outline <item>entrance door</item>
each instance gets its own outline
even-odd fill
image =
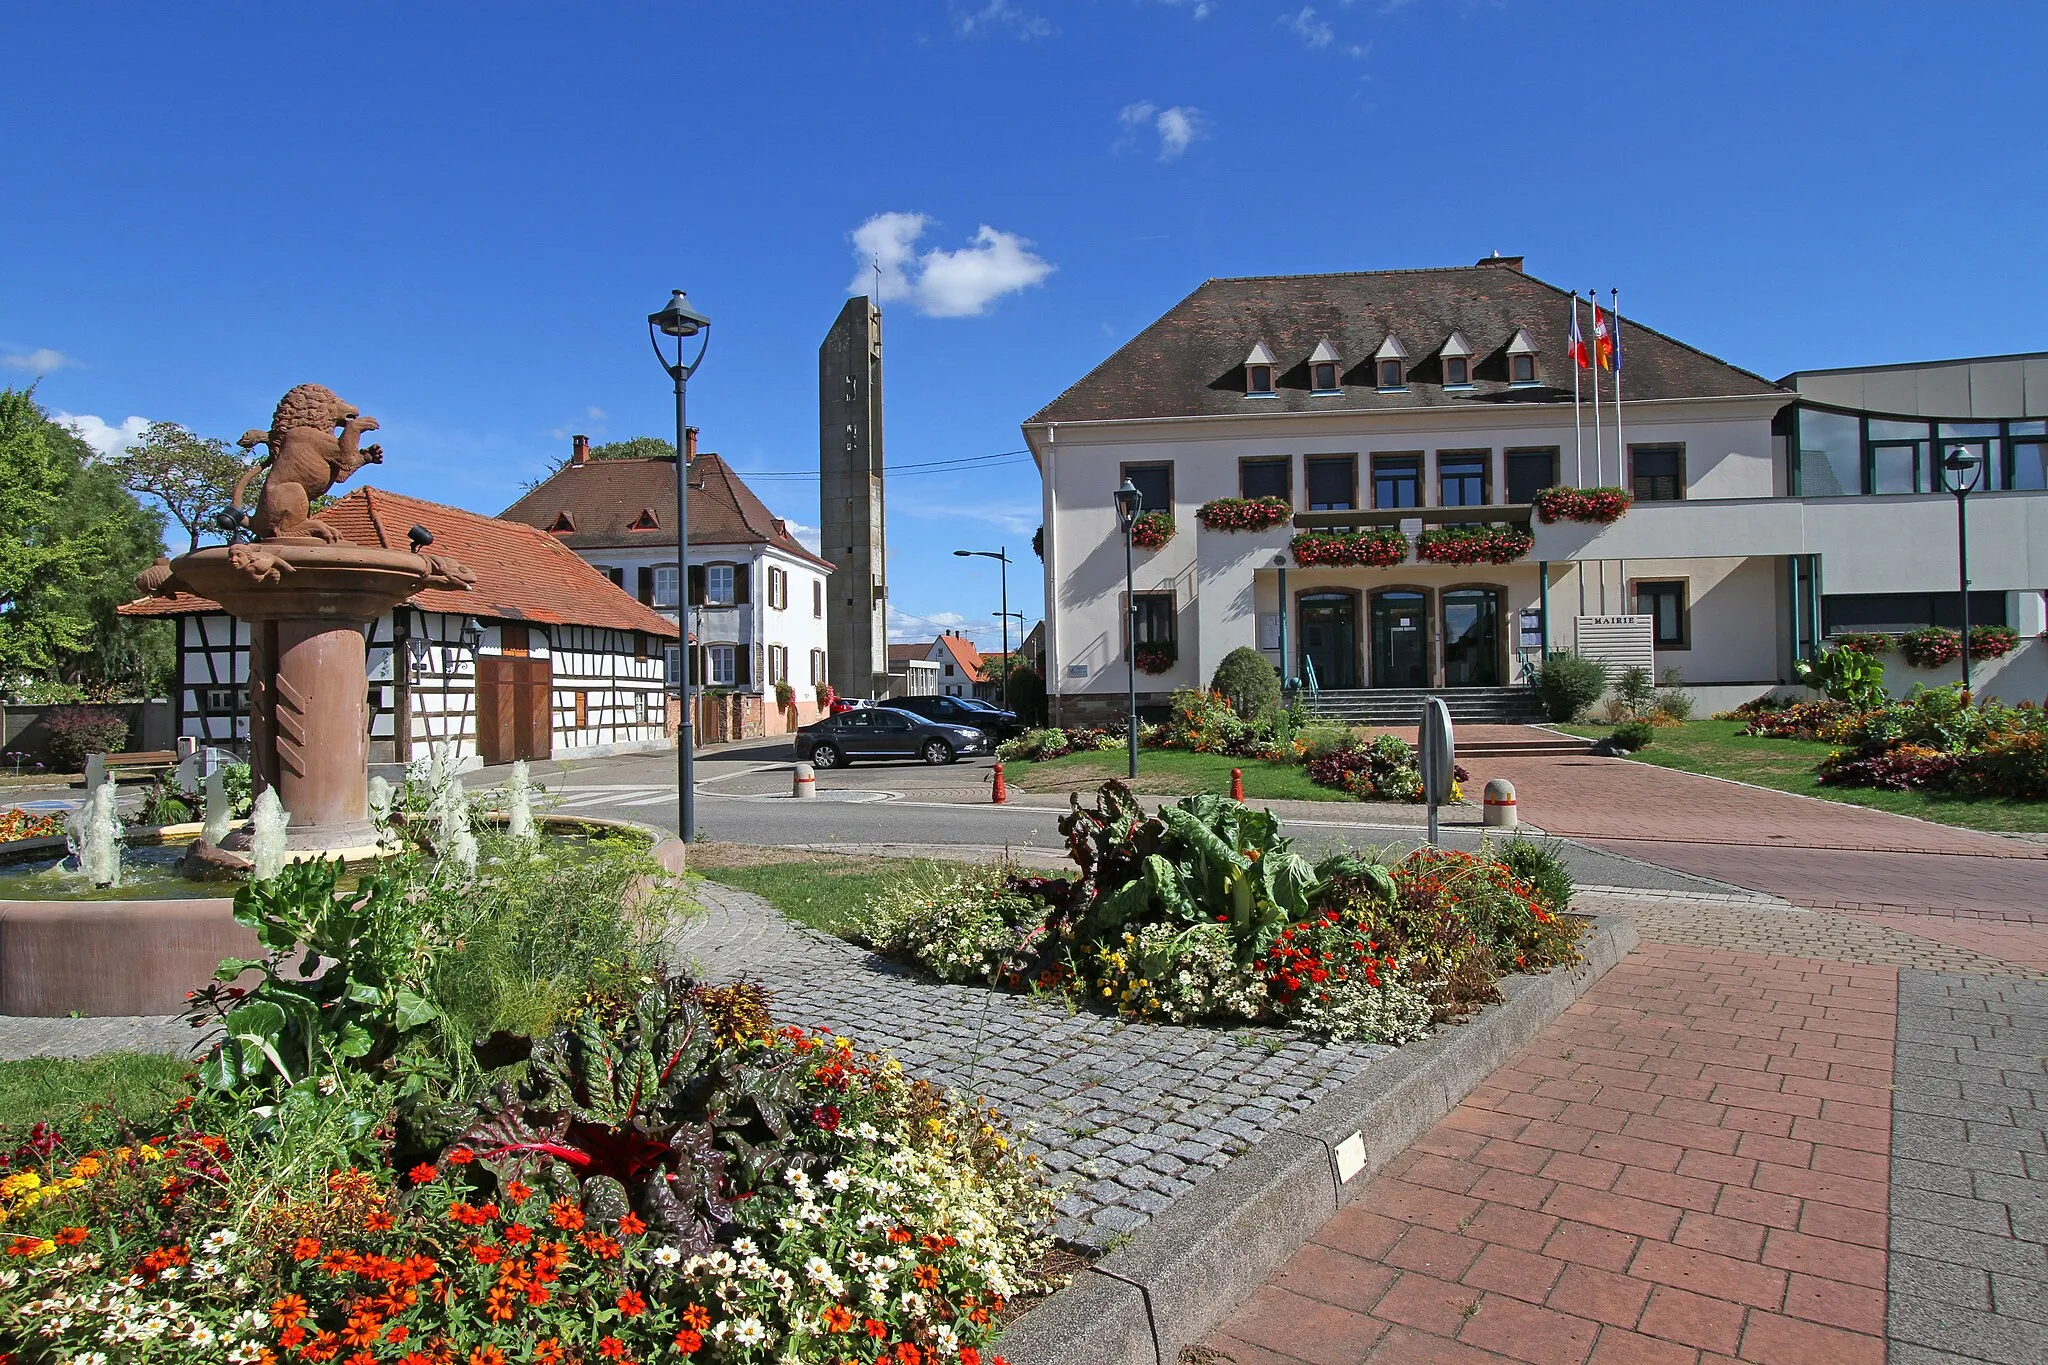
[[[1372,686],[1376,688],[1423,688],[1430,685],[1426,599],[1423,593],[1410,591],[1388,591],[1375,594],[1371,600],[1372,640]]]
[[[545,759],[551,755],[551,710],[552,672],[549,658],[481,656],[477,661],[477,738],[479,754],[487,765],[511,762],[518,759]]]
[[[1489,687],[1501,684],[1500,593],[1494,589],[1466,588],[1445,591],[1442,595],[1445,685],[1449,687]]]
[[[1358,687],[1358,661],[1357,598],[1349,592],[1303,593],[1298,599],[1301,653],[1306,663],[1312,666],[1318,687],[1327,690],[1351,689]]]

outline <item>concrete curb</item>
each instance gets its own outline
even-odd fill
[[[1012,1324],[996,1345],[1013,1365],[1177,1365],[1182,1348],[1200,1340],[1366,1185],[1370,1177],[1460,1102],[1638,944],[1635,926],[1619,916],[1593,915],[1580,966],[1502,981],[1504,1001],[1464,1023],[1399,1049],[1213,1174],[1059,1292]]]

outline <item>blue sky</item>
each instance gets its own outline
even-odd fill
[[[1619,4],[1222,0],[896,0],[879,4],[18,6],[0,109],[11,156],[0,229],[0,383],[43,376],[39,396],[108,442],[127,419],[169,419],[226,438],[258,425],[290,384],[324,381],[384,421],[381,486],[496,513],[584,431],[603,440],[670,429],[669,391],[646,346],[643,316],[679,286],[714,320],[712,352],[691,389],[691,420],[744,471],[798,471],[754,482],[775,510],[815,525],[816,348],[856,274],[856,240],[887,253],[887,445],[892,466],[1020,450],[1018,423],[1208,276],[1464,264],[1497,249],[1561,285],[1622,289],[1626,312],[1758,372],[2048,348],[2048,189],[2040,73],[2048,9],[2038,4]],[[891,480],[892,585],[904,636],[955,623],[993,641],[994,566],[951,559],[952,547],[1011,548],[1013,606],[1037,614],[1034,471],[1023,458]]]

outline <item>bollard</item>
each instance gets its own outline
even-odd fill
[[[798,762],[794,768],[792,790],[791,795],[796,798],[813,798],[816,794],[815,766],[807,762]]]
[[[1496,778],[1487,781],[1484,790],[1484,806],[1483,821],[1485,825],[1512,829],[1518,827],[1517,799],[1513,784],[1506,779]]]
[[[1242,803],[1245,799],[1243,787],[1242,770],[1234,767],[1231,774],[1231,800]]]
[[[1007,789],[1005,780],[1003,762],[997,761],[993,769],[992,792],[992,803],[997,804],[1007,804]]]

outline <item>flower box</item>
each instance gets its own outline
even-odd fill
[[[1284,524],[1293,514],[1293,508],[1286,499],[1275,495],[1255,498],[1229,497],[1211,500],[1197,508],[1197,517],[1205,528],[1218,531],[1251,531],[1267,529]]]
[[[1537,491],[1531,502],[1537,518],[1547,525],[1562,520],[1604,525],[1615,523],[1631,506],[1634,497],[1627,489],[1609,486],[1582,488],[1555,486]]]
[[[1845,632],[1831,637],[1831,642],[1839,649],[1868,656],[1889,652],[1895,648],[1894,639],[1888,634],[1880,632]]]
[[[1177,645],[1159,644],[1140,644],[1133,654],[1133,662],[1138,671],[1151,675],[1163,674],[1171,669],[1177,660]]]
[[[1417,537],[1415,548],[1418,561],[1442,564],[1467,565],[1486,563],[1505,564],[1521,559],[1533,548],[1534,536],[1527,528],[1514,525],[1453,525],[1428,528]]]
[[[1989,660],[2004,657],[2019,645],[2019,633],[2011,627],[1985,625],[1973,627],[1970,633],[1970,655],[1973,660]]]
[[[1170,542],[1175,533],[1175,523],[1171,514],[1163,511],[1145,512],[1136,519],[1131,532],[1132,543],[1138,548],[1155,551]]]
[[[1290,550],[1297,564],[1303,567],[1391,567],[1407,559],[1409,545],[1406,537],[1393,528],[1382,527],[1349,532],[1301,531],[1290,540]]]
[[[1961,638],[1958,632],[1944,627],[1930,626],[1904,633],[1898,637],[1898,648],[1906,663],[1916,668],[1935,669],[1957,660],[1961,653]]]

